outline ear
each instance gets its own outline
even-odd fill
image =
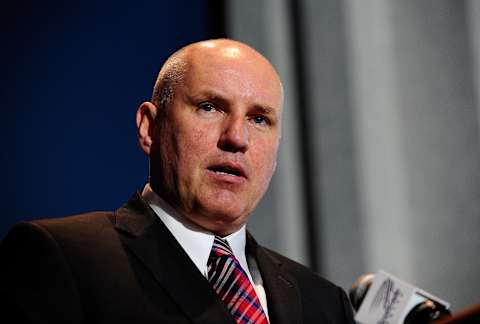
[[[143,102],[139,107],[137,111],[136,116],[137,132],[139,145],[146,155],[150,155],[155,129],[155,120],[157,113],[157,107],[153,103],[149,102]]]

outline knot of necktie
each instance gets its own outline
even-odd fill
[[[210,256],[211,257],[215,258],[213,257],[232,256],[233,258],[233,253],[227,241],[217,236],[215,236]]]

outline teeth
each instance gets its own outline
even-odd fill
[[[228,175],[233,177],[240,176],[242,176],[241,175],[240,171],[236,169],[232,169],[228,167],[227,167],[217,166],[219,167],[214,167],[210,168],[210,171],[212,171],[220,175]]]
[[[222,171],[216,171],[214,172],[218,174],[227,175],[234,176],[234,174],[229,173]]]

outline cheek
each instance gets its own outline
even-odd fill
[[[276,161],[277,157],[278,143],[269,141],[262,141],[257,143],[256,144],[257,150],[254,151],[252,155],[253,159],[252,164],[253,169],[258,171],[259,187],[267,187],[269,183],[275,169]]]
[[[177,150],[187,159],[195,159],[199,158],[207,153],[212,150],[212,146],[215,147],[216,143],[215,145],[213,138],[206,128],[197,126],[193,126],[186,129],[179,129],[176,136],[177,140]]]
[[[177,168],[182,177],[188,178],[190,183],[204,164],[206,159],[216,146],[216,142],[208,128],[190,124],[191,127],[184,127],[177,129],[175,137],[175,149],[177,157]]]

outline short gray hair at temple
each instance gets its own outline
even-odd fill
[[[154,87],[151,102],[159,108],[164,109],[166,105],[170,103],[174,96],[176,86],[183,82],[185,74],[187,68],[187,64],[184,53],[185,51],[181,49],[169,57],[162,67],[159,73]]]

